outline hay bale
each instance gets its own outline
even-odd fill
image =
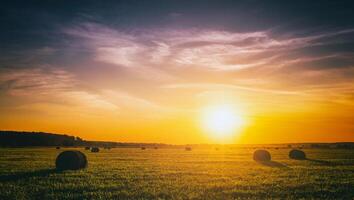
[[[60,147],[56,147],[56,149],[60,149]]]
[[[305,152],[304,152],[300,150],[294,149],[290,151],[289,154],[289,158],[292,159],[298,160],[302,160],[306,159],[306,155]]]
[[[155,146],[154,149],[157,150],[159,148]]]
[[[84,168],[87,166],[87,159],[85,155],[82,152],[78,151],[63,151],[57,156],[56,161],[56,169],[59,170],[76,170]]]
[[[99,152],[99,148],[97,147],[92,147],[91,150],[91,152],[95,152],[93,153]]]
[[[271,160],[271,154],[266,150],[256,150],[253,155],[253,159],[256,161],[262,161],[260,162],[269,161]]]
[[[85,147],[85,150],[90,150],[90,147]]]
[[[141,150],[145,150],[147,148],[145,147],[141,147]]]
[[[187,151],[191,151],[193,149],[190,147],[185,147],[186,152]]]

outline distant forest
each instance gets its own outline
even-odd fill
[[[0,147],[20,147],[43,146],[61,146],[65,147],[82,146],[87,146],[110,147],[139,147],[143,146],[150,147],[148,146],[155,147],[170,146],[165,144],[159,144],[151,143],[147,144],[133,143],[128,143],[97,141],[86,141],[79,137],[71,136],[64,134],[57,134],[41,132],[30,132],[8,131],[0,131]]]
[[[64,134],[57,134],[41,132],[31,132],[9,131],[0,131],[0,147],[19,147],[52,146],[72,147],[77,146],[84,146],[111,147],[132,147],[161,148],[165,147],[172,148],[180,148],[185,146],[189,146],[207,148],[212,148],[216,146],[211,144],[187,145],[173,145],[157,143],[127,143],[104,141],[86,141],[79,137],[71,136]],[[287,144],[253,145],[226,145],[232,147],[236,146],[246,148],[257,146],[265,148],[333,148],[350,149],[354,149],[354,142],[341,142],[337,143],[305,143]]]
[[[0,131],[0,146],[7,147],[11,147],[34,146],[71,146],[82,145],[84,142],[81,138],[67,135],[56,134],[40,132],[28,132],[6,131]]]

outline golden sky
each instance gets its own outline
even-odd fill
[[[195,15],[183,10],[179,12],[170,12],[137,17],[138,13],[126,14],[133,18],[122,18],[77,12],[74,16],[59,13],[64,19],[35,17],[29,28],[12,16],[6,19],[22,29],[7,28],[2,39],[6,44],[0,57],[0,129],[65,133],[89,140],[109,140],[123,142],[157,142],[177,144],[196,143],[265,143],[354,141],[354,51],[351,47],[354,29],[347,26],[327,28],[317,21],[319,27],[315,28],[309,24],[299,29],[296,24],[290,25],[274,19],[264,22],[268,27],[259,24],[259,19],[248,18],[249,24],[234,20],[231,16],[214,14],[216,18],[209,18],[205,14]],[[224,106],[231,108],[234,116],[242,121],[232,132],[231,137],[215,139],[202,121],[205,116],[204,110],[209,107],[219,108]],[[47,28],[38,26],[50,23]]]

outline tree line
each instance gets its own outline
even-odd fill
[[[87,146],[94,147],[92,146],[103,147],[131,147],[162,148],[166,147],[171,148],[181,148],[181,145],[176,145],[156,143],[127,143],[107,141],[88,141],[81,138],[64,134],[58,134],[42,132],[36,132],[14,131],[0,131],[0,147],[20,147],[43,146],[61,146],[65,147],[82,146]],[[299,147],[304,148],[326,148],[349,149],[354,149],[354,142],[339,142],[337,143],[311,143],[303,144]],[[202,145],[192,145],[198,147],[211,147],[215,145],[204,144],[206,145],[201,144]],[[294,145],[286,145],[290,148],[298,148]]]
[[[15,147],[38,146],[79,146],[81,145],[85,142],[79,137],[70,136],[65,134],[56,134],[41,132],[28,132],[8,131],[0,131],[0,146],[5,147]]]
[[[150,143],[146,144],[138,143],[124,143],[108,141],[91,141],[83,140],[82,138],[68,135],[64,134],[58,134],[42,132],[36,132],[14,131],[0,131],[0,147],[20,147],[43,146],[58,146],[69,147],[78,146],[82,146],[113,147],[139,147],[143,146],[150,147],[163,147],[168,146],[172,147],[175,145],[171,145],[156,143]]]

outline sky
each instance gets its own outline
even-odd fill
[[[220,142],[207,133],[201,122],[205,108],[229,106],[242,122],[223,143],[265,143],[354,141],[354,4],[350,1],[270,1],[256,0],[234,1],[86,1],[29,1],[1,1],[0,12],[0,130],[40,131],[71,134],[90,140],[98,140],[128,142],[156,142],[178,144]]]

